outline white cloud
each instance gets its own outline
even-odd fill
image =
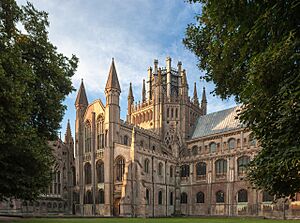
[[[32,3],[40,10],[48,11],[50,20],[49,37],[51,42],[58,47],[58,51],[68,56],[74,54],[80,59],[78,70],[72,79],[74,87],[79,87],[81,78],[83,78],[90,102],[99,97],[104,101],[104,89],[112,57],[114,57],[122,91],[121,99],[122,117],[125,117],[129,82],[133,82],[134,93],[137,100],[141,97],[141,89],[142,79],[147,77],[147,68],[153,64],[153,59],[158,58],[160,66],[165,66],[165,56],[172,56],[173,67],[176,67],[177,61],[181,60],[187,72],[191,95],[193,87],[193,82],[196,81],[198,86],[198,95],[201,99],[202,85],[206,86],[211,90],[213,86],[199,82],[200,72],[196,66],[197,58],[182,45],[186,25],[194,21],[195,13],[199,12],[200,7],[183,1],[165,0],[127,0],[121,1],[117,0],[103,1],[91,0],[87,1],[79,0],[33,0]],[[220,110],[232,105],[232,101],[226,102],[211,97],[207,90],[209,111]],[[75,109],[72,107],[76,94],[72,93],[66,102],[69,106],[66,117],[74,117]],[[18,3],[25,4],[26,0],[17,0]],[[65,118],[63,124],[64,128],[67,118]]]

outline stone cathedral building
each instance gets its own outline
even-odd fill
[[[55,215],[59,214],[85,216],[112,216],[151,217],[181,215],[193,216],[206,215],[219,215],[236,216],[240,215],[273,217],[278,218],[283,216],[294,217],[300,216],[300,195],[285,204],[281,201],[273,202],[273,198],[267,192],[254,190],[249,183],[245,181],[245,166],[259,150],[259,144],[236,118],[239,107],[235,107],[213,113],[207,114],[208,104],[204,87],[200,101],[197,91],[196,82],[193,87],[193,97],[188,96],[189,89],[187,73],[179,61],[176,68],[172,67],[171,58],[167,57],[165,67],[160,67],[155,59],[153,68],[149,66],[147,81],[143,80],[142,101],[136,102],[131,83],[128,90],[126,121],[120,118],[120,99],[121,89],[115,64],[112,60],[105,88],[106,101],[97,100],[88,102],[83,81],[78,91],[75,103],[76,112],[75,133],[75,140],[73,139],[69,122],[64,141],[49,142],[57,158],[57,164],[54,168],[53,182],[37,202],[18,201],[0,202],[0,213],[13,213],[39,215]]]
[[[76,109],[75,142],[76,185],[73,194],[74,200],[73,213],[79,215],[122,216],[146,216],[197,215],[254,215],[281,216],[282,211],[295,214],[297,210],[284,206],[279,202],[272,204],[273,197],[262,191],[256,191],[244,180],[245,174],[245,166],[257,152],[260,145],[250,136],[250,132],[243,128],[237,119],[238,107],[207,114],[208,104],[204,87],[200,101],[198,97],[196,82],[192,98],[188,95],[189,89],[186,72],[179,61],[176,68],[172,67],[171,58],[167,57],[165,67],[159,67],[158,61],[154,59],[154,67],[149,67],[147,81],[143,80],[142,100],[136,103],[131,84],[128,90],[127,120],[120,120],[120,98],[121,90],[114,61],[112,60],[105,88],[106,103],[99,100],[88,102],[83,82],[79,89],[75,104]]]

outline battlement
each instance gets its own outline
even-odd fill
[[[137,111],[143,110],[147,110],[147,109],[152,107],[153,106],[153,102],[152,100],[148,100],[144,102],[140,102],[140,101],[134,105],[132,107],[132,113],[136,112]]]

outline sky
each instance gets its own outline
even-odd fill
[[[120,101],[121,117],[125,121],[127,110],[127,99],[129,83],[132,82],[135,101],[139,101],[141,97],[142,80],[147,77],[147,68],[153,65],[154,58],[159,60],[159,66],[165,67],[166,56],[172,57],[172,67],[176,67],[178,61],[182,61],[183,69],[186,69],[189,86],[189,94],[192,95],[193,83],[197,83],[198,95],[201,99],[202,87],[206,87],[208,106],[208,113],[236,106],[233,99],[223,101],[209,92],[214,90],[214,84],[200,81],[201,72],[196,65],[198,61],[194,54],[184,47],[182,43],[187,25],[195,22],[195,15],[201,13],[201,6],[197,4],[190,4],[183,0],[74,0],[31,0],[30,2],[39,10],[47,11],[50,23],[49,30],[49,39],[57,48],[59,52],[69,57],[74,53],[79,59],[78,69],[72,79],[73,87],[78,90],[82,78],[83,79],[89,103],[100,98],[105,105],[105,98],[104,90],[112,57],[114,58],[121,89]],[[73,135],[74,137],[75,117],[76,113],[74,104],[77,92],[75,91],[67,96],[64,104],[68,106],[61,124],[61,136],[64,137],[66,126],[69,118]],[[17,4],[26,4],[26,0],[17,0]]]

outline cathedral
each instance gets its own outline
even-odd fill
[[[188,96],[189,88],[186,71],[180,61],[173,67],[171,58],[167,56],[165,66],[159,66],[158,60],[154,60],[153,67],[149,67],[147,81],[143,80],[141,101],[136,102],[131,83],[128,90],[126,120],[120,119],[120,98],[121,88],[114,59],[112,60],[105,88],[106,101],[96,100],[89,103],[82,80],[75,103],[76,114],[75,129],[75,140],[73,140],[69,122],[64,141],[49,142],[56,152],[59,165],[56,166],[52,184],[38,202],[15,201],[11,204],[0,204],[0,209],[14,207],[15,212],[38,215],[49,214],[59,214],[83,216],[114,216],[143,217],[219,215],[232,216],[262,216],[280,218],[284,215],[291,217],[300,215],[300,205],[298,197],[285,203],[281,201],[273,202],[274,198],[267,193],[253,188],[245,179],[246,166],[259,150],[259,144],[236,118],[240,107],[235,107],[208,114],[205,87],[202,92],[201,101],[198,97],[196,82],[193,87],[193,97]]]
[[[197,90],[195,82],[192,98],[188,95],[189,89],[187,74],[180,61],[174,69],[171,58],[167,56],[165,66],[159,67],[158,60],[154,60],[153,67],[149,67],[147,81],[143,80],[141,101],[135,101],[131,83],[128,90],[128,99],[126,120],[120,119],[120,106],[119,102],[121,90],[114,60],[112,60],[105,88],[106,103],[99,100],[88,103],[83,81],[78,92],[75,104],[76,109],[75,138],[75,153],[76,185],[73,192],[76,202],[73,213],[79,215],[120,216],[144,216],[149,217],[183,215],[259,215],[281,217],[282,211],[287,212],[292,210],[279,202],[272,204],[273,198],[267,192],[254,190],[249,183],[244,180],[245,176],[246,165],[259,149],[259,144],[236,118],[240,107],[236,107],[208,114],[205,87],[199,101]]]

